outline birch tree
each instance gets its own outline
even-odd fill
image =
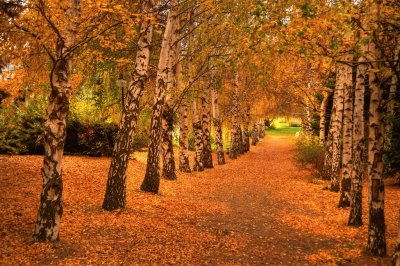
[[[223,146],[222,131],[221,118],[220,120],[219,110],[218,95],[219,93],[217,89],[213,89],[212,92],[213,115],[213,123],[215,131],[215,142],[217,149],[217,160],[219,165],[221,165],[225,164],[225,160]]]
[[[156,84],[152,114],[150,134],[149,139],[148,154],[145,177],[141,185],[141,190],[154,193],[158,193],[160,181],[159,164],[159,151],[162,113],[164,104],[165,91],[167,87],[168,77],[168,73],[171,71],[169,62],[175,58],[176,58],[175,52],[170,51],[174,45],[174,40],[178,40],[179,20],[179,6],[177,0],[174,0],[170,2],[171,7],[168,15],[165,29],[162,41],[157,73]]]
[[[326,125],[327,107],[329,99],[329,93],[325,91],[321,94],[323,94],[323,97],[320,108],[320,123],[319,138],[319,142],[322,146],[325,142],[326,136]]]
[[[344,95],[343,85],[347,76],[345,74],[346,68],[344,64],[340,64],[337,68],[336,86],[335,87],[333,99],[333,104],[331,116],[331,120],[328,138],[327,143],[327,150],[325,154],[324,166],[323,171],[323,178],[331,181],[330,189],[333,191],[338,192],[340,188],[339,177],[340,169],[341,151],[342,143],[341,139],[342,133],[343,105]]]
[[[232,159],[237,159],[238,156],[240,152],[240,138],[239,126],[240,128],[239,119],[239,87],[238,89],[239,83],[239,74],[236,70],[235,74],[233,90],[232,103],[232,119],[231,140],[231,145],[230,149],[229,156]]]
[[[213,163],[212,156],[210,132],[211,122],[210,94],[211,92],[209,85],[203,92],[201,99],[202,103],[202,118],[203,140],[203,164],[204,168],[213,168]]]
[[[343,86],[344,94],[344,101],[343,134],[343,139],[342,137],[343,145],[342,157],[341,180],[341,192],[339,202],[339,207],[346,207],[350,206],[350,195],[351,177],[353,154],[353,147],[352,143],[353,139],[353,103],[354,99],[353,94],[354,94],[352,78],[352,67],[345,64],[343,67],[344,71],[345,79]],[[346,60],[350,62],[352,58],[351,56],[346,56]]]
[[[52,56],[52,67],[50,76],[51,86],[51,90],[48,107],[46,113],[46,119],[44,135],[44,144],[45,154],[43,164],[41,171],[43,180],[42,193],[41,191],[40,202],[34,234],[34,241],[59,241],[59,236],[61,219],[63,212],[63,188],[61,162],[62,163],[64,145],[66,137],[66,122],[69,110],[69,99],[71,91],[70,78],[72,70],[72,61],[73,51],[71,50],[76,40],[76,33],[77,19],[79,15],[80,2],[70,0],[65,13],[65,18],[67,22],[66,27],[59,30],[54,29],[57,33],[57,39],[55,47],[55,52]],[[47,17],[44,2],[39,2],[43,16]]]
[[[368,238],[368,248],[373,255],[382,256],[386,256],[385,218],[384,220],[384,191],[383,168],[384,129],[384,116],[382,104],[382,98],[383,90],[381,87],[381,82],[378,75],[381,70],[381,65],[379,61],[381,58],[380,52],[377,48],[374,42],[370,42],[369,51],[373,59],[372,68],[368,73],[369,75],[369,86],[371,91],[369,113],[369,133],[368,156],[369,195],[369,215]]]
[[[192,102],[192,115],[193,125],[195,152],[194,156],[193,171],[199,172],[204,171],[203,158],[203,150],[204,148],[203,137],[202,122],[200,118],[198,107],[198,100],[196,97]]]
[[[353,152],[352,167],[351,171],[350,206],[349,220],[348,224],[351,226],[360,226],[363,224],[362,219],[362,185],[364,169],[363,164],[363,160],[365,148],[365,130],[364,111],[365,83],[367,71],[367,66],[365,57],[361,56],[358,60],[359,63],[357,67],[356,82],[354,99],[353,124],[353,141],[352,146]],[[367,51],[367,45],[362,46],[364,55]]]
[[[153,27],[149,15],[143,15],[139,36],[137,44],[138,50],[136,56],[134,69],[131,73],[131,80],[128,86],[125,100],[118,131],[114,146],[113,153],[109,170],[106,191],[102,207],[106,210],[113,210],[126,207],[126,172],[128,164],[128,160],[133,148],[133,138],[136,130],[141,100],[148,75],[148,69],[150,57],[150,49],[153,31]],[[144,8],[145,12],[149,12],[151,8],[151,1]]]
[[[184,99],[179,107],[179,148],[180,146],[179,153],[179,170],[183,172],[189,173],[191,172],[189,160],[189,140],[188,136],[189,132],[189,108],[186,99]],[[182,71],[181,62],[178,62],[177,67],[177,87],[178,89],[182,87]]]

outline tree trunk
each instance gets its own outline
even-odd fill
[[[320,123],[319,138],[319,142],[322,146],[325,142],[325,138],[326,139],[325,133],[326,129],[325,128],[326,122],[327,108],[329,97],[329,93],[327,92],[323,92],[323,99],[321,103],[320,110]]]
[[[164,101],[164,96],[168,80],[168,73],[171,71],[169,62],[175,58],[176,58],[176,50],[173,46],[177,46],[179,17],[179,6],[177,0],[171,1],[171,8],[168,15],[166,27],[163,38],[161,48],[156,81],[156,86],[154,98],[154,103],[152,113],[151,128],[149,140],[147,164],[145,176],[141,186],[141,190],[154,193],[158,193],[160,180],[159,167],[159,151],[161,131],[161,123]]]
[[[194,99],[192,103],[193,123],[193,127],[195,142],[195,151],[194,160],[193,171],[195,171],[199,172],[204,171],[203,160],[203,134],[202,125],[198,111],[197,103],[197,99],[198,98]]]
[[[148,68],[150,56],[150,48],[153,28],[150,22],[144,16],[138,41],[138,48],[134,70],[131,74],[131,80],[128,86],[126,97],[117,135],[115,142],[110,166],[108,176],[106,191],[102,207],[106,210],[113,210],[126,207],[126,173],[129,156],[132,151],[133,145],[133,138],[136,130],[138,117],[140,111],[139,107],[148,73]]]
[[[341,139],[342,126],[343,110],[343,85],[346,78],[344,74],[344,69],[343,63],[337,70],[336,84],[334,93],[333,106],[332,110],[330,127],[328,136],[327,145],[327,150],[325,153],[325,157],[323,173],[323,179],[331,180],[331,191],[338,192],[340,187],[339,184],[339,176],[341,153],[341,148],[342,144]]]
[[[215,131],[215,142],[216,146],[217,156],[218,165],[222,165],[225,164],[225,160],[223,148],[223,144],[222,131],[221,121],[219,115],[218,90],[212,90],[212,94],[213,112],[213,123]]]
[[[312,119],[312,114],[309,101],[308,98],[307,98],[305,102],[305,107],[304,105],[305,112],[302,117],[302,121],[301,126],[303,134],[305,134],[310,136],[313,134],[312,125],[311,127]],[[310,88],[308,89],[311,89],[311,85],[309,85]]]
[[[44,133],[44,145],[45,153],[43,165],[41,170],[43,183],[37,219],[34,236],[34,241],[59,241],[59,236],[60,224],[63,211],[63,198],[62,194],[63,190],[61,166],[66,135],[66,121],[69,110],[69,105],[70,85],[69,81],[71,72],[71,60],[68,58],[63,58],[53,66],[51,77],[51,93],[47,110],[47,116]]]
[[[363,155],[365,151],[365,132],[364,109],[365,85],[365,77],[367,69],[367,65],[364,62],[366,58],[362,57],[359,60],[360,63],[357,68],[356,82],[354,100],[353,125],[353,156],[351,176],[350,204],[349,225],[352,226],[362,226],[362,182],[364,173],[363,160]]]
[[[204,147],[203,152],[203,164],[204,168],[213,168],[212,153],[211,145],[210,130],[211,122],[210,93],[210,89],[206,89],[203,94],[202,97],[202,117],[203,139],[203,143]]]
[[[258,136],[258,130],[257,123],[255,122],[253,123],[252,132],[252,145],[255,146],[256,146],[256,145],[258,142],[259,141]]]
[[[244,154],[244,145],[243,132],[241,127],[240,124],[238,129],[239,143],[239,154]]]
[[[231,140],[231,145],[230,149],[229,156],[232,159],[237,159],[238,156],[240,152],[240,143],[239,126],[240,128],[239,119],[239,93],[238,88],[239,76],[237,71],[235,74],[235,79],[233,91],[233,98],[232,119]]]
[[[352,67],[345,64],[344,69],[346,78],[343,86],[344,92],[343,135],[343,143],[342,162],[341,177],[342,175],[341,184],[341,190],[339,202],[339,207],[346,207],[350,206],[350,195],[351,179],[353,148],[352,142],[353,122],[353,109],[354,93]],[[353,58],[350,55],[345,58],[349,61]]]
[[[162,142],[161,149],[162,147],[163,169],[162,175],[165,179],[172,180],[177,180],[176,172],[175,159],[173,147],[173,136],[174,114],[174,110],[172,98],[172,93],[178,88],[180,88],[180,82],[181,76],[180,53],[181,50],[178,42],[180,27],[179,19],[176,18],[170,44],[168,66],[169,64],[169,70],[167,76],[168,81],[167,86],[167,91],[168,95],[166,97],[165,103],[163,107],[162,124]]]
[[[56,45],[56,59],[53,63],[50,78],[51,91],[48,105],[46,113],[46,119],[44,133],[44,147],[45,153],[43,163],[41,170],[43,184],[40,199],[40,203],[33,237],[35,241],[43,242],[47,240],[52,242],[59,240],[60,225],[63,212],[63,193],[62,170],[62,160],[66,135],[66,128],[67,118],[69,111],[69,98],[71,90],[70,79],[72,68],[72,53],[67,53],[69,48],[73,46],[74,40],[75,25],[71,22],[71,24],[66,26],[60,33],[64,39],[58,39]],[[79,11],[79,1],[72,1],[66,12],[67,20],[74,21]]]
[[[185,103],[180,106],[180,111],[179,115],[180,119],[180,131],[179,142],[180,146],[179,161],[179,169],[180,171],[190,173],[191,171],[189,161],[188,149],[189,149],[188,135],[189,127],[188,111],[188,107]]]
[[[179,170],[183,172],[190,173],[191,171],[189,161],[188,148],[189,150],[188,133],[189,129],[188,108],[187,104],[186,103],[182,103],[179,110],[180,129],[179,142],[180,147],[179,156]]]
[[[384,114],[382,108],[382,94],[383,90],[380,86],[381,84],[376,72],[372,71],[369,74],[369,82],[371,93],[370,99],[369,134],[368,159],[368,173],[370,181],[369,186],[369,216],[368,239],[368,245],[369,249],[373,255],[382,256],[386,256],[385,222],[384,217],[384,199],[383,162],[384,132]],[[381,57],[374,43],[370,43],[370,51],[375,60],[380,60]],[[380,64],[376,62],[371,65],[374,70],[380,70]]]
[[[243,121],[243,126],[244,148],[244,152],[248,152],[250,149],[249,131],[250,115],[250,108],[251,107],[247,106]]]
[[[258,137],[258,141],[262,140],[264,137],[264,126],[262,122],[258,122],[257,125]]]
[[[176,180],[175,163],[174,153],[173,148],[173,118],[174,114],[173,109],[171,105],[171,100],[167,100],[164,106],[162,118],[162,149],[163,165],[163,169],[162,176],[169,180]]]

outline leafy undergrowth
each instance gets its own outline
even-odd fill
[[[293,163],[292,144],[289,137],[267,136],[262,143],[235,161],[228,160],[227,164],[202,173],[188,174],[179,174],[176,182],[162,180],[160,196],[143,193],[138,190],[145,170],[144,154],[136,154],[128,168],[127,209],[109,213],[101,209],[109,163],[110,159],[66,156],[64,163],[64,212],[61,229],[61,241],[54,245],[32,242],[32,237],[41,183],[40,170],[42,156],[0,156],[0,265],[37,264],[69,265],[74,264],[112,265],[119,264],[181,264],[185,265],[222,264],[327,265],[376,265],[389,264],[390,258],[379,259],[373,258],[363,251],[366,243],[367,227],[351,228],[346,226],[348,211],[336,208],[338,194],[321,189],[326,185],[322,182],[310,182],[310,172],[300,169]],[[386,207],[387,234],[389,253],[392,253],[396,237],[397,209],[400,204],[399,189],[388,185]],[[364,223],[367,224],[367,210],[364,205]],[[364,203],[368,201],[364,189]]]

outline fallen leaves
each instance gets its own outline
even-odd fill
[[[65,265],[88,264],[206,264],[261,264],[288,265],[355,264],[359,265],[388,263],[390,258],[374,259],[363,251],[366,241],[366,225],[360,228],[351,228],[346,226],[348,211],[336,208],[338,195],[323,189],[324,184],[320,182],[309,183],[309,172],[297,168],[292,161],[292,145],[289,139],[273,136],[236,160],[201,173],[178,174],[178,180],[173,182],[162,180],[160,195],[156,195],[140,192],[139,187],[145,171],[145,154],[139,153],[129,162],[127,192],[127,209],[110,212],[101,209],[110,158],[95,158],[66,156],[63,163],[64,185],[64,213],[61,226],[61,241],[55,245],[31,242],[41,185],[40,167],[43,160],[41,156],[0,156],[0,241],[0,264],[50,264]],[[394,247],[396,236],[397,207],[400,203],[398,188],[388,185],[387,190],[386,214],[388,246],[390,251]],[[367,209],[364,203],[364,223],[367,223]]]

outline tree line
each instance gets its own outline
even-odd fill
[[[43,187],[35,232],[35,240],[58,240],[62,209],[62,174],[61,167],[70,103],[77,87],[83,91],[96,73],[96,67],[106,62],[116,67],[111,71],[128,74],[129,78],[121,109],[118,114],[120,118],[109,170],[103,208],[109,211],[126,207],[126,172],[140,113],[145,105],[149,106],[151,115],[148,128],[148,154],[145,174],[141,190],[158,194],[161,177],[172,180],[176,179],[176,171],[191,172],[213,167],[211,140],[213,132],[217,156],[217,164],[225,164],[224,131],[229,128],[229,157],[234,159],[250,149],[250,135],[254,146],[262,136],[264,125],[263,118],[281,115],[302,117],[302,134],[317,134],[321,146],[326,148],[323,170],[323,178],[331,181],[330,189],[340,194],[338,207],[350,207],[349,226],[362,226],[362,180],[368,176],[369,194],[369,214],[368,247],[373,255],[386,256],[384,209],[384,168],[389,165],[395,172],[398,167],[395,154],[399,107],[399,4],[396,0],[370,1],[210,1],[182,0],[131,2],[122,1],[62,0],[53,1],[34,0],[30,1],[1,1],[0,59],[2,70],[10,62],[26,70],[23,79],[34,85],[41,79],[50,89],[44,133]],[[179,127],[179,160],[175,162],[173,139],[174,127]],[[40,72],[25,66],[32,58],[41,59]],[[194,159],[189,160],[189,134],[194,136]]]

